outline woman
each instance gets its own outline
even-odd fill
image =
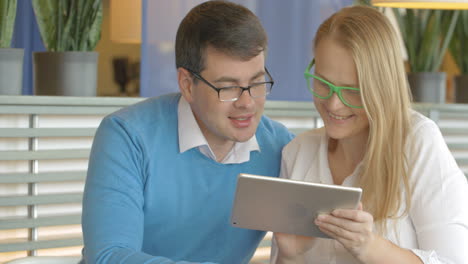
[[[396,34],[387,18],[375,9],[363,6],[356,6],[343,9],[328,19],[319,27],[314,43],[315,58],[308,67],[305,74],[314,97],[314,103],[324,122],[324,127],[301,134],[283,149],[282,177],[319,183],[361,187],[363,191],[362,203],[357,210],[336,209],[329,214],[319,216],[312,222],[333,239],[313,238],[282,234],[275,234],[272,252],[272,263],[466,263],[468,259],[468,185],[465,177],[448,149],[438,128],[434,122],[411,109],[410,96],[399,43]]]

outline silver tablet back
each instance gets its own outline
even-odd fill
[[[245,174],[239,174],[238,178],[235,198],[231,218],[231,224],[236,227],[301,235],[306,236],[323,237],[328,238],[328,236],[319,230],[317,226],[314,224],[314,220],[319,213],[328,213],[337,208],[344,208],[348,209],[357,208],[362,192],[361,188],[346,187],[335,185],[328,185],[277,178]]]

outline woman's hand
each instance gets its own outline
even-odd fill
[[[316,218],[315,223],[321,231],[333,238],[343,245],[351,254],[361,261],[365,263],[365,260],[369,254],[372,246],[377,236],[373,231],[373,217],[370,213],[363,211],[361,202],[357,210],[349,209],[334,209],[331,214],[320,215]]]
[[[305,258],[304,253],[309,249],[310,249],[314,241],[314,237],[310,237],[281,233],[275,233],[274,238],[278,249],[278,253],[277,264],[284,263],[305,263]]]

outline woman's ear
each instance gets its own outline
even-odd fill
[[[177,74],[179,89],[182,95],[187,102],[192,102],[192,98],[193,98],[192,94],[193,82],[192,77],[190,72],[189,72],[185,69],[181,67],[180,66],[177,70]]]

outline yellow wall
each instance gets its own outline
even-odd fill
[[[98,79],[98,83],[97,94],[100,96],[119,96],[119,86],[113,79],[113,73],[112,58],[116,56],[128,56],[131,63],[133,62],[139,61],[140,55],[140,44],[123,44],[112,42],[110,39],[110,23],[109,4],[110,0],[103,0],[103,21],[102,26],[101,39],[96,47],[96,51],[99,52]],[[127,87],[128,90],[135,90],[135,82],[131,82]]]
[[[460,70],[459,70],[453,57],[450,52],[447,52],[444,57],[441,67],[441,71],[446,72],[447,74],[447,83],[446,98],[446,102],[448,103],[452,103],[455,101],[454,86],[454,77],[459,74],[460,74]]]

